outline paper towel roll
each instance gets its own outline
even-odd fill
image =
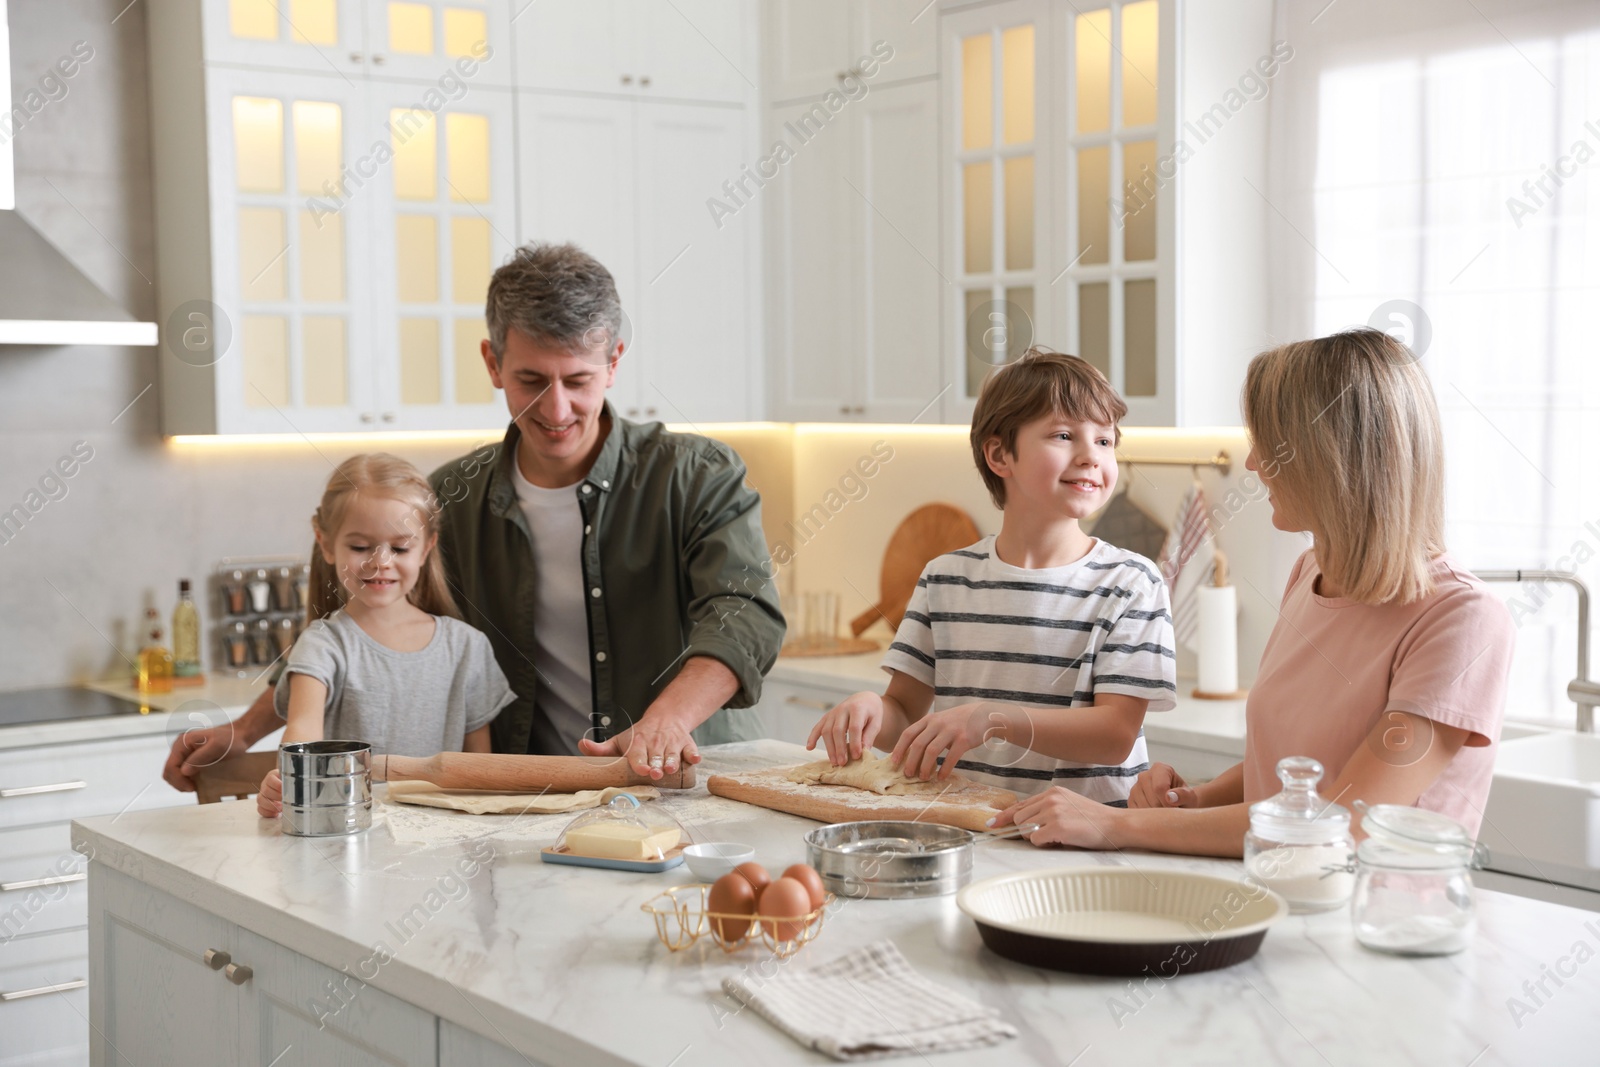
[[[1208,694],[1232,694],[1238,690],[1237,646],[1237,609],[1236,588],[1231,586],[1201,586],[1196,590],[1198,597],[1198,691]]]

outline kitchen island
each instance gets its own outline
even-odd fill
[[[675,954],[659,943],[639,906],[665,887],[695,881],[685,866],[652,876],[543,864],[538,849],[553,843],[570,816],[473,816],[375,801],[372,829],[347,839],[295,839],[256,815],[251,801],[88,818],[73,824],[74,847],[90,856],[90,1017],[95,1064],[527,1064],[754,1065],[827,1062],[721,992],[724,977],[820,963],[887,936],[924,976],[999,1008],[1021,1037],[986,1050],[926,1057],[928,1063],[1003,1065],[1090,1063],[1473,1064],[1594,1062],[1600,1034],[1600,923],[1586,911],[1480,890],[1479,929],[1466,952],[1445,958],[1405,959],[1368,952],[1354,942],[1347,912],[1285,919],[1270,931],[1257,957],[1233,968],[1167,980],[1093,978],[1030,969],[989,953],[952,898],[839,902],[816,941],[781,966],[759,947],[727,954],[708,940]],[[707,795],[709,774],[796,763],[811,757],[793,744],[761,741],[707,749],[696,789],[660,801],[700,840],[743,841],[770,870],[805,860],[802,836],[817,823]],[[974,878],[1019,870],[1098,864],[1239,874],[1239,863],[1195,858],[1051,851],[1015,841],[980,844]]]

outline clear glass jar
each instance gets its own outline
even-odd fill
[[[1277,773],[1284,787],[1281,793],[1250,806],[1250,830],[1244,838],[1245,876],[1251,881],[1286,898],[1292,913],[1309,913],[1333,910],[1348,903],[1354,886],[1353,843],[1348,810],[1321,797],[1315,788],[1325,772],[1320,762],[1308,757],[1288,757],[1278,762]]]
[[[1475,906],[1470,869],[1477,861],[1477,848],[1464,827],[1445,816],[1418,808],[1395,805],[1365,805],[1357,802],[1364,815],[1360,826],[1367,836],[1357,851],[1358,863],[1351,913],[1358,942],[1371,949],[1403,956],[1444,955],[1462,950],[1475,929]]]

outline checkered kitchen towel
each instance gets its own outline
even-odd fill
[[[999,1018],[999,1012],[925,979],[914,971],[891,941],[883,940],[802,972],[786,969],[768,981],[733,976],[724,980],[723,989],[802,1044],[840,1060],[862,1060],[990,1046],[1017,1035],[1017,1029]]]

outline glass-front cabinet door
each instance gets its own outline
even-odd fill
[[[480,87],[457,103],[433,111],[414,85],[372,83],[369,139],[388,159],[369,184],[374,213],[375,357],[380,427],[410,430],[502,426],[508,418],[502,394],[494,389],[480,354],[480,342],[486,338],[485,299],[491,271],[512,253],[515,222],[513,111],[510,92]]]
[[[211,158],[213,322],[191,319],[191,328],[210,328],[216,334],[216,382],[219,422],[233,432],[302,433],[359,429],[374,410],[373,384],[367,360],[372,239],[353,166],[363,152],[359,131],[366,106],[365,89],[336,76],[271,74],[215,68],[208,73],[208,117]]]
[[[280,70],[298,70],[354,78],[365,75],[367,55],[362,0],[202,0],[206,61]]]
[[[444,99],[459,100],[479,86],[511,86],[510,5],[506,0],[366,0],[367,45],[373,77],[411,80],[433,87]]]
[[[1171,195],[1173,103],[1170,85],[1171,15],[1160,0],[1106,0],[1069,6],[1014,0],[950,14],[941,21],[945,78],[947,266],[960,297],[947,321],[947,369],[955,395],[944,416],[957,422],[969,417],[980,387],[994,368],[1017,359],[1031,343],[1081,355],[1103,371],[1130,404],[1129,423],[1171,424],[1176,413]]]

